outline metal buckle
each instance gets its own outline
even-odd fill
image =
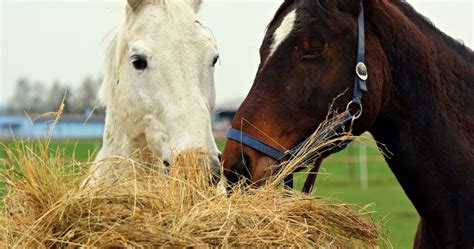
[[[356,73],[359,79],[366,81],[368,78],[368,70],[365,64],[366,63],[360,62],[356,65]]]
[[[357,120],[358,119],[362,116],[363,110],[362,104],[360,103],[358,103],[354,101],[350,101],[347,106],[346,109],[346,111],[350,112],[350,109],[352,105],[356,105],[358,107],[358,111],[355,114],[353,118],[353,120]]]

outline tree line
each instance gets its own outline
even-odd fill
[[[95,78],[89,76],[89,77],[84,78],[80,86],[74,89],[61,82],[55,81],[48,89],[43,82],[34,82],[34,83],[27,78],[21,78],[16,81],[16,88],[13,96],[7,104],[7,112],[11,114],[20,114],[25,112],[30,113],[43,113],[57,111],[64,98],[65,108],[64,113],[69,114],[84,113],[95,109],[94,113],[100,113],[104,111],[99,106],[97,97],[98,91],[102,81],[101,77]]]

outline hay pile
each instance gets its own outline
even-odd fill
[[[15,150],[6,149],[8,157],[2,179],[6,184],[3,212],[0,217],[0,247],[65,247],[70,246],[103,247],[147,247],[164,246],[231,247],[250,246],[345,247],[376,247],[379,240],[378,228],[363,209],[358,211],[356,207],[344,204],[332,204],[327,200],[284,189],[279,186],[283,173],[259,189],[236,185],[231,195],[220,192],[209,181],[205,164],[193,151],[178,157],[168,170],[168,174],[163,174],[164,166],[148,165],[130,159],[114,158],[115,163],[129,164],[134,170],[127,176],[123,176],[114,184],[80,189],[80,184],[86,177],[86,164],[67,159],[62,150],[52,155],[48,142],[34,146],[20,143]]]

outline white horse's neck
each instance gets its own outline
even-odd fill
[[[107,110],[103,140],[103,144],[102,148],[96,158],[96,161],[112,156],[129,157],[134,151],[138,149],[136,143],[129,138],[126,134],[122,127],[120,119],[114,112],[114,108],[112,107]]]

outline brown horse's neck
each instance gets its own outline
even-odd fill
[[[472,51],[447,36],[437,29],[405,3],[394,0],[390,2],[373,0],[368,4],[367,17],[369,34],[373,34],[380,43],[388,60],[392,79],[384,83],[389,97],[371,131],[378,141],[385,144],[393,156],[386,159],[407,194],[436,239],[438,246],[459,245],[473,247],[474,211],[474,97],[474,56]]]

